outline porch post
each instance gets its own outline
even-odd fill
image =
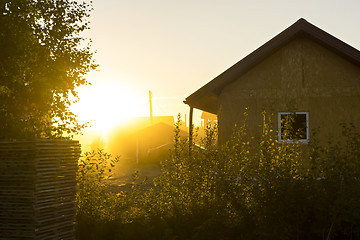
[[[192,146],[193,142],[193,107],[190,106],[189,121],[189,155],[191,155]]]

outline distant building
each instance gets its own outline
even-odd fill
[[[255,132],[263,122],[262,112],[266,110],[267,114],[273,114],[273,128],[278,130],[278,141],[295,140],[306,142],[311,140],[314,128],[320,127],[320,140],[326,140],[331,136],[338,137],[341,132],[340,123],[352,123],[360,127],[360,52],[352,47],[303,19],[301,19],[231,67],[188,97],[183,101],[191,107],[218,115],[220,124],[219,129],[219,142],[223,142],[229,138],[236,123],[241,123],[245,108],[248,108],[248,123],[250,131]],[[284,121],[291,114],[295,119],[293,127],[301,133],[290,135],[286,140],[282,132]]]
[[[201,127],[206,127],[209,123],[211,126],[215,126],[213,125],[217,124],[217,115],[215,114],[210,113],[205,111],[203,111],[201,115]]]
[[[109,141],[110,152],[117,155],[120,155],[123,160],[129,163],[158,163],[166,157],[168,156],[170,148],[173,146],[175,129],[175,122],[173,116],[154,116],[151,121],[149,117],[143,117],[135,118],[128,124],[114,131]],[[187,136],[186,131],[181,131],[181,136]]]
[[[171,126],[175,126],[174,116],[153,116],[152,118],[148,117],[137,117],[132,119],[128,124],[130,126],[138,128],[142,128],[159,123],[163,123]]]

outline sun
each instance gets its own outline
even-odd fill
[[[100,134],[105,135],[114,128],[137,116],[146,116],[146,111],[145,111],[147,103],[145,96],[140,96],[132,89],[127,86],[122,85],[113,81],[105,81],[95,85],[88,86],[84,86],[78,89],[79,97],[81,99],[70,108],[78,117],[80,122],[90,122],[92,128],[96,129]]]

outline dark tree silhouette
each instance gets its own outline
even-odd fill
[[[82,32],[88,28],[88,18],[92,8],[90,4],[83,2],[64,0],[6,0],[0,2],[0,47],[1,51],[0,58],[0,138],[19,138],[72,136],[80,131],[83,126],[78,123],[76,116],[69,109],[73,99],[77,99],[76,87],[88,83],[83,76],[88,72],[96,67],[93,58],[93,53],[90,48],[90,40],[81,36]]]

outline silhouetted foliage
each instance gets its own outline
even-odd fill
[[[207,128],[207,138],[202,140],[202,147],[193,146],[189,149],[188,140],[179,136],[179,126],[177,126],[175,136],[175,145],[167,160],[162,163],[162,174],[157,180],[153,189],[143,192],[132,190],[124,194],[131,197],[119,198],[111,209],[102,208],[112,218],[105,222],[87,221],[88,226],[92,226],[91,231],[81,232],[88,234],[82,239],[297,239],[360,239],[360,183],[360,136],[355,127],[350,125],[344,126],[344,138],[338,143],[318,144],[313,135],[311,144],[302,144],[296,141],[278,143],[276,132],[271,129],[271,120],[266,120],[260,130],[260,137],[249,136],[246,120],[241,126],[237,126],[231,139],[226,144],[219,146],[216,143],[217,128]],[[84,222],[79,221],[77,226],[83,226]],[[107,192],[103,197],[111,197]],[[104,204],[108,201],[99,201]]]
[[[77,123],[75,114],[69,111],[72,95],[77,97],[76,87],[87,83],[83,76],[88,72],[96,67],[92,59],[92,53],[81,33],[89,27],[87,19],[92,9],[90,5],[84,2],[65,0],[5,0],[0,3],[0,47],[1,51],[0,58],[0,138],[49,137],[59,137],[66,133],[68,137],[78,132],[83,126]]]

